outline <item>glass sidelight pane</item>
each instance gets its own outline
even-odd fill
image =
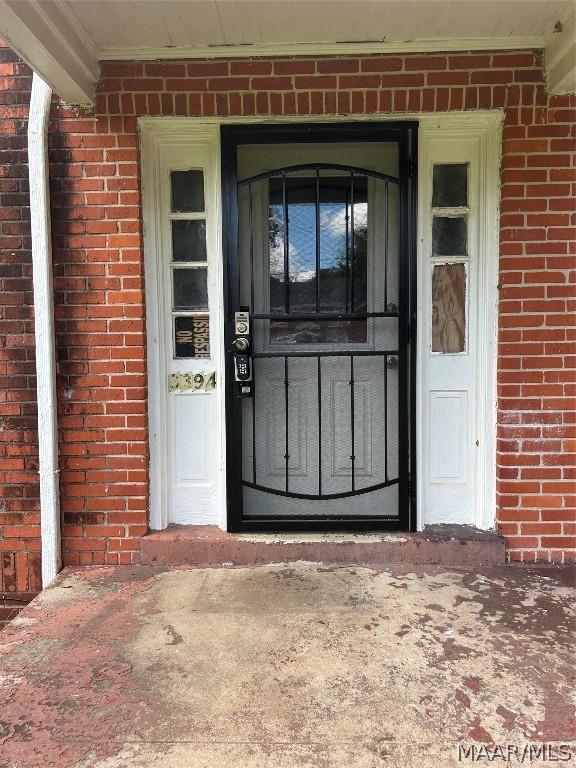
[[[449,217],[433,216],[432,245],[432,252],[434,256],[463,256],[467,255],[467,219],[464,217]]]
[[[466,268],[463,263],[456,264],[440,264],[434,265],[432,279],[432,351],[443,353],[457,353],[465,351],[466,337]]]
[[[179,268],[173,270],[173,308],[176,310],[197,310],[208,309],[207,278],[207,270],[203,267],[185,269]]]
[[[202,170],[189,170],[185,171],[171,171],[171,190],[172,212],[178,213],[201,212],[205,211],[204,192],[204,175]]]
[[[174,318],[174,334],[175,358],[207,358],[210,356],[209,333],[209,316],[184,316]]]
[[[468,204],[468,164],[439,164],[433,166],[433,197],[432,204],[434,208],[445,207],[466,207]]]
[[[172,223],[172,257],[173,261],[207,261],[206,240],[206,222],[203,220],[174,220]]]

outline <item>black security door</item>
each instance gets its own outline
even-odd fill
[[[413,245],[415,125],[396,126],[281,126],[223,128],[224,239],[227,270],[227,444],[229,529],[233,530],[329,529],[410,529],[412,516],[413,437]]]

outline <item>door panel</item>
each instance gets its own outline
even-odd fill
[[[404,142],[358,142],[249,144],[238,146],[235,157],[238,182],[234,204],[237,221],[237,268],[228,269],[234,312],[243,307],[250,313],[252,374],[249,397],[238,397],[240,390],[230,375],[229,424],[237,430],[234,442],[241,465],[234,488],[238,491],[231,528],[302,527],[325,521],[325,526],[409,527],[408,510],[409,437],[407,324],[409,320],[408,250],[401,247],[406,220],[400,208],[404,191],[400,171]]]

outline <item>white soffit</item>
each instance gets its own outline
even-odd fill
[[[63,98],[71,104],[90,104],[94,101],[95,85],[99,76],[99,70],[96,47],[89,37],[75,24],[61,4],[52,0],[37,2],[30,0],[0,0],[0,35],[6,38],[14,49],[31,68]]]
[[[559,82],[563,88],[569,80],[569,49],[575,45],[569,34],[550,33],[560,22],[568,32],[570,28],[566,20],[574,6],[572,0],[0,0],[0,32],[32,67],[68,102],[82,104],[93,100],[99,60],[147,60],[189,58],[359,54],[471,50],[524,49],[544,48],[547,39],[554,48],[549,69],[549,83]]]
[[[571,3],[571,11],[563,15],[553,24],[549,26],[545,36],[545,63],[548,88],[552,94],[576,93],[576,18],[575,5]]]
[[[571,3],[567,0],[151,0],[59,0],[62,7],[75,17],[99,49],[101,58],[124,58],[136,49],[177,49],[188,51],[198,47],[205,52],[215,48],[239,47],[264,48],[311,44],[359,43],[368,44],[411,43],[421,41],[476,39],[501,39],[520,38],[536,40],[541,44],[547,25],[555,22]]]

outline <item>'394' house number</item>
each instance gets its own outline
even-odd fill
[[[215,389],[216,385],[216,374],[213,370],[212,372],[185,373],[179,372],[169,374],[169,392],[207,392]]]

